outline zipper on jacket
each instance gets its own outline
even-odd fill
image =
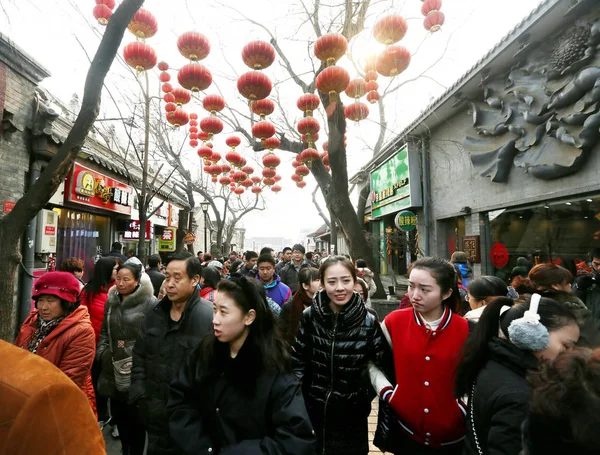
[[[323,431],[323,455],[326,455],[326,449],[325,445],[326,437],[326,419],[327,407],[329,399],[333,391],[334,367],[334,361],[333,363],[335,344],[337,331],[338,319],[339,313],[334,314],[333,335],[331,350],[330,374],[331,378],[330,383],[330,387],[325,401],[324,408]]]

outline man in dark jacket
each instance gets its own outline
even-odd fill
[[[302,267],[311,266],[305,258],[305,249],[303,245],[299,244],[295,244],[292,249],[292,259],[287,265],[283,267],[279,273],[282,282],[288,286],[293,292],[296,292],[298,285],[298,273]]]
[[[123,253],[122,255],[122,251],[123,245],[119,242],[117,241],[112,244],[110,253],[105,254],[106,257],[115,257],[121,260],[121,263],[124,263],[128,259]]]
[[[184,252],[174,256],[167,266],[165,279],[167,295],[146,316],[133,351],[132,381],[129,393],[130,402],[137,404],[148,433],[147,455],[173,455],[181,453],[169,436],[168,417],[166,411],[169,383],[178,373],[184,360],[207,334],[213,329],[212,322],[213,312],[211,303],[200,298],[197,288],[201,275],[200,261],[189,253]]]
[[[161,263],[161,259],[159,255],[153,255],[148,258],[148,263],[149,269],[146,271],[151,280],[154,290],[154,296],[158,297],[159,292],[165,278],[165,276],[160,270]]]
[[[577,277],[573,289],[574,294],[582,300],[591,312],[597,327],[600,327],[600,248],[594,248],[590,253],[592,260],[592,273]]]
[[[244,276],[253,276],[255,272],[253,272],[254,267],[256,264],[258,258],[258,254],[254,251],[247,251],[244,256],[244,260],[245,264],[238,270],[237,274]]]
[[[285,247],[282,252],[282,256],[281,260],[276,266],[276,273],[280,273],[283,268],[284,267],[291,261],[292,255],[292,249],[289,247]]]

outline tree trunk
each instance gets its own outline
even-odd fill
[[[124,0],[112,15],[87,74],[81,110],[69,134],[56,154],[35,183],[16,204],[12,211],[0,220],[0,274],[3,278],[0,282],[0,338],[11,342],[15,332],[15,309],[14,300],[17,268],[22,258],[19,246],[21,238],[29,223],[45,205],[67,175],[91,128],[99,113],[101,96],[104,81],[121,43],[124,32],[134,15],[144,2],[144,0]]]

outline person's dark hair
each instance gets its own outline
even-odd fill
[[[284,247],[282,251],[283,255],[284,254],[288,251],[292,251],[293,250],[289,247]]]
[[[450,290],[452,291],[449,297],[445,299],[442,303],[448,307],[454,312],[459,312],[461,300],[457,284],[457,280],[456,271],[453,264],[445,259],[434,257],[427,257],[416,260],[412,265],[411,271],[417,269],[428,270],[436,281],[441,290],[442,295],[446,293]]]
[[[305,284],[309,287],[313,281],[319,279],[319,270],[315,268],[311,267],[306,267],[299,270],[298,276],[298,286],[295,292],[304,292],[303,286],[301,285]]]
[[[367,268],[367,264],[365,260],[361,259],[357,259],[355,263],[356,263],[356,267],[361,268]]]
[[[267,262],[273,265],[274,268],[275,266],[275,261],[272,255],[268,253],[264,253],[266,254],[262,254],[258,257],[257,264],[258,266],[259,264]]]
[[[230,256],[233,255],[237,256],[237,253],[235,251],[231,251],[229,254]]]
[[[200,256],[203,256],[203,252],[202,251],[198,251],[196,255],[196,256],[200,258]]]
[[[205,284],[209,287],[216,289],[221,279],[221,276],[219,271],[216,267],[208,266],[201,270],[201,275],[204,279]]]
[[[544,293],[549,292],[555,292],[552,285],[561,285],[572,282],[573,277],[570,271],[564,268],[554,264],[538,264],[530,270],[527,278],[516,275],[511,284],[519,294],[530,294],[536,292]]]
[[[363,302],[367,302],[368,298],[368,287],[366,283],[362,278],[358,277],[356,282],[361,285],[362,290],[361,295]]]
[[[247,251],[244,256],[244,258],[247,262],[248,261],[256,257],[257,259],[258,255],[255,251]]]
[[[299,251],[303,254],[305,254],[306,251],[304,246],[301,244],[296,244],[292,246],[292,251]]]
[[[117,258],[108,256],[101,258],[96,262],[93,275],[89,282],[85,285],[84,290],[89,297],[93,299],[98,294],[99,294],[103,287],[107,292],[108,286],[111,282],[112,275],[114,267],[117,265]]]
[[[176,254],[171,257],[170,262],[176,260],[180,260],[185,261],[186,265],[186,273],[191,280],[195,275],[202,276],[202,268],[201,263],[199,259],[188,252],[183,251]]]
[[[118,251],[120,254],[122,251],[123,246],[120,242],[116,241],[112,243],[111,250],[114,251]]]
[[[158,266],[161,262],[161,257],[158,255],[150,255],[148,259],[148,266],[151,267],[158,267]]]
[[[542,364],[539,370],[530,374],[529,379],[533,386],[533,390],[530,406],[529,424],[542,427],[537,431],[528,433],[533,438],[529,441],[534,448],[564,442],[572,451],[560,453],[600,453],[600,438],[598,434],[600,423],[600,349],[590,349],[578,348],[561,353],[554,362]],[[543,449],[538,453],[549,453]],[[549,439],[548,432],[552,435]]]
[[[471,296],[478,300],[483,300],[489,297],[503,297],[507,296],[507,287],[505,282],[501,279],[495,276],[483,276],[473,280],[468,284],[467,289]]]
[[[345,267],[350,273],[355,283],[357,279],[357,274],[356,270],[354,266],[350,260],[343,256],[337,255],[339,256],[331,256],[321,265],[320,272],[320,279],[323,284],[325,281],[325,273],[327,269],[336,264],[339,264]]]
[[[84,262],[82,259],[75,257],[71,257],[62,261],[60,268],[60,271],[72,273],[77,272],[82,272],[84,269]]]
[[[311,252],[307,252],[305,255],[305,256],[308,261],[312,261],[313,255],[313,253]]]
[[[274,250],[272,248],[268,247],[263,247],[260,251],[259,256],[262,256],[266,254],[273,255]]]
[[[232,262],[229,268],[229,273],[232,274],[236,273],[242,265],[243,263],[243,261],[239,260],[235,260],[237,261]]]
[[[233,278],[229,280],[221,280],[217,288],[219,293],[227,294],[245,314],[252,310],[256,311],[256,317],[254,321],[249,327],[249,333],[245,343],[252,343],[260,352],[260,361],[261,365],[257,366],[258,371],[265,371],[271,374],[287,373],[291,371],[291,361],[283,341],[279,335],[276,321],[272,311],[269,307],[265,296],[260,294],[260,288],[264,288],[259,282],[242,276]],[[216,361],[215,346],[219,348],[220,343],[213,334],[204,338],[197,351],[200,358],[197,374],[201,376],[201,383],[210,382],[214,379],[212,375],[217,374],[212,367]]]
[[[124,263],[118,267],[117,273],[121,270],[123,269],[130,270],[132,273],[135,280],[139,282],[141,278],[142,272],[142,267],[136,264],[132,263]]]
[[[473,331],[463,347],[463,357],[457,369],[455,389],[456,396],[460,397],[468,393],[478,374],[490,358],[489,342],[498,335],[500,329],[505,337],[509,341],[508,328],[511,322],[522,317],[530,305],[530,298],[516,306],[511,298],[500,297],[487,305]],[[576,316],[568,307],[549,298],[541,298],[538,313],[540,317],[540,322],[551,332],[570,324],[577,324]],[[500,315],[501,308],[506,305],[511,308]]]
[[[204,253],[203,258],[203,262],[207,262],[212,260],[212,255],[209,253]]]
[[[590,250],[590,260],[593,260],[593,258],[597,258],[600,259],[600,248],[594,248]]]

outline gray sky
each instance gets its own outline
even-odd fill
[[[443,59],[426,73],[429,77],[405,84],[387,98],[388,140],[396,134],[470,67],[538,4],[541,0],[445,0],[442,10],[446,15],[446,24],[440,33],[427,34],[422,25],[421,2],[417,0],[374,2],[367,21],[367,28],[350,47],[354,59],[359,61],[369,54],[382,51],[383,47],[374,41],[370,32],[377,19],[392,12],[402,14],[409,22],[409,32],[401,43],[413,53],[411,66],[391,83],[395,84],[415,78],[443,55]],[[156,49],[159,60],[165,60],[176,68],[186,63],[176,48],[177,35],[194,29],[206,35],[212,43],[211,54],[202,62],[212,71],[214,83],[205,93],[221,91],[230,105],[241,112],[248,112],[247,106],[235,88],[235,78],[247,70],[239,55],[244,44],[255,39],[269,40],[266,31],[242,19],[242,14],[267,26],[277,37],[297,73],[308,83],[315,58],[309,52],[315,34],[305,22],[306,17],[300,2],[255,0],[251,2],[234,0],[213,1],[147,0],[144,6],[158,18],[159,33],[147,42]],[[94,53],[104,28],[96,25],[92,13],[94,0],[19,0],[12,4],[3,3],[9,16],[0,15],[0,29],[53,74],[42,84],[67,104],[73,92],[82,95],[88,62],[82,46],[90,55]],[[293,155],[278,151],[282,164],[279,169],[284,190],[277,195],[266,189],[267,209],[263,212],[254,212],[243,219],[248,236],[282,235],[296,238],[301,228],[317,227],[322,223],[310,199],[315,183],[311,176],[306,177],[307,187],[300,191],[291,180]],[[371,114],[366,121],[348,125],[348,167],[350,176],[370,159],[379,128],[377,110],[371,105]],[[302,114],[295,106],[296,100],[302,93],[277,61],[265,71],[277,87],[282,107],[291,123],[297,122]],[[137,86],[130,71],[120,62],[115,62],[106,82],[125,117],[130,113],[124,96],[135,97]],[[323,23],[340,11],[335,7],[327,7],[341,2],[328,1],[320,10]],[[101,116],[115,116],[117,109],[105,93]],[[199,168],[199,161],[193,149],[186,147],[186,164],[193,168]],[[231,130],[226,128],[215,142],[215,148],[224,155],[227,150],[223,140]],[[354,78],[356,73],[351,62],[346,59],[340,62]],[[250,160],[261,157],[249,150],[246,143],[244,155]],[[158,91],[158,70],[151,73],[154,88]],[[195,111],[203,118],[204,112],[196,101]],[[390,79],[379,77],[380,86],[385,87]],[[134,37],[127,32],[122,47]],[[311,8],[312,1],[305,0],[307,7]]]

